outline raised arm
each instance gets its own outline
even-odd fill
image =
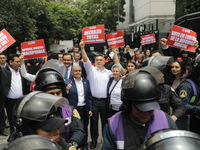
[[[85,47],[85,44],[83,40],[81,40],[79,44],[81,50],[81,54],[84,62],[87,62],[88,61],[88,57],[84,47]]]
[[[21,69],[20,70],[22,77],[23,77],[29,81],[33,82],[35,79],[35,75],[34,75],[27,73],[27,72],[24,62],[24,56],[22,55],[20,55],[19,59],[20,57],[20,63]]]
[[[112,52],[114,52],[114,55],[113,60],[115,64],[117,64],[121,65],[122,69],[122,73],[124,76],[127,72],[128,71],[124,68],[123,67],[120,63],[119,58],[117,55],[116,48],[112,48]]]

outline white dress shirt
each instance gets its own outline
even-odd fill
[[[25,64],[21,65],[21,67],[20,71],[22,76],[29,81],[33,82],[35,80],[36,76],[37,75],[33,75],[27,72],[25,65],[23,65]]]
[[[16,99],[24,97],[23,96],[22,81],[21,76],[19,70],[17,72],[10,67],[9,68],[11,72],[11,86],[7,97],[12,99]]]
[[[79,66],[79,60],[77,63],[74,59],[73,64],[73,66]]]
[[[78,97],[78,102],[77,106],[82,106],[86,105],[85,101],[84,90],[82,79],[82,77],[80,81],[77,81],[74,77],[74,79],[76,86]]]
[[[107,85],[109,80],[112,75],[112,72],[109,70],[104,68],[104,69],[102,72],[99,68],[92,66],[91,62],[89,60],[89,58],[87,62],[84,62],[84,66],[86,71],[87,77],[89,81],[91,89],[92,96],[98,98],[107,98]]]

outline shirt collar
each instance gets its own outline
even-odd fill
[[[19,73],[19,67],[17,71],[17,72],[9,66],[8,66],[11,72],[13,73],[13,72],[15,73]]]

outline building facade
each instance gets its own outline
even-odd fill
[[[156,34],[157,42],[158,43],[154,44],[154,48],[158,48],[159,46],[159,42],[158,40],[163,37],[167,37],[167,35],[173,24],[175,20],[175,11],[176,1],[174,0],[126,0],[126,3],[124,7],[125,9],[126,15],[125,20],[124,22],[119,24],[118,26],[118,30],[125,30],[126,38],[127,43],[129,44],[135,40],[137,43],[139,40],[140,35],[151,34],[149,33],[154,33]],[[131,46],[134,47],[138,47],[138,44]]]

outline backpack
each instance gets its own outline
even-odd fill
[[[186,81],[188,81],[192,86],[192,87],[194,94],[193,92],[193,96],[190,100],[190,103],[194,103],[197,97],[197,89],[195,84],[193,80],[189,79],[186,79]]]

